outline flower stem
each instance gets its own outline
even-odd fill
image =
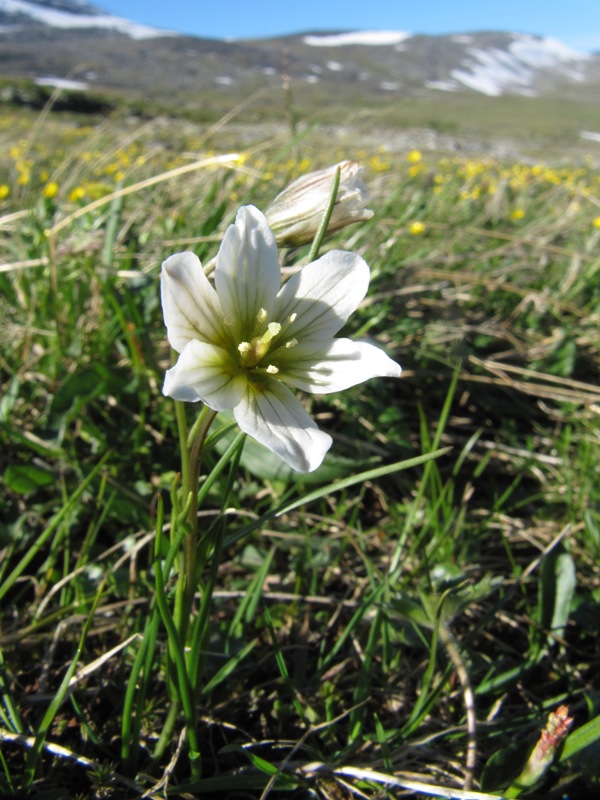
[[[210,570],[207,582],[203,589],[199,611],[194,626],[191,638],[191,650],[189,664],[190,681],[194,692],[198,690],[202,676],[204,661],[205,643],[209,627],[208,622],[212,597],[218,576],[224,535],[224,519],[220,519],[217,523],[216,532],[214,539],[214,547],[212,554]]]
[[[341,170],[338,165],[335,174],[332,189],[328,205],[318,230],[313,241],[309,254],[307,258],[307,263],[310,263],[317,258],[322,242],[325,237],[337,198],[338,191],[340,183]]]
[[[198,485],[201,459],[204,446],[209,429],[217,413],[205,406],[201,411],[193,442],[189,451],[189,458],[187,474],[187,483],[184,483],[184,502],[189,500],[189,506],[185,523],[187,530],[183,543],[178,591],[181,603],[177,617],[177,627],[182,643],[186,642],[189,623],[195,594],[203,564],[198,564]]]
[[[163,756],[167,748],[171,743],[180,707],[180,701],[174,698],[171,703],[158,740],[155,746],[152,756],[152,760],[156,765],[160,764]]]
[[[160,495],[157,506],[157,518],[155,548],[155,597],[160,615],[167,632],[169,644],[169,653],[175,669],[177,684],[177,699],[173,700],[172,705],[163,732],[172,724],[175,715],[174,706],[181,702],[186,724],[187,737],[190,750],[190,761],[193,779],[200,776],[200,751],[197,730],[196,710],[185,659],[185,647],[168,605],[164,582],[163,567],[161,560],[161,540],[163,513],[163,504]]]
[[[188,470],[189,463],[188,450],[188,432],[185,408],[184,403],[180,401],[174,401],[175,409],[175,415],[177,424],[180,449],[181,465],[181,480],[184,487],[188,485],[189,481]],[[175,364],[177,359],[178,354],[175,350],[171,349],[171,365]]]
[[[169,645],[167,671],[170,688],[171,704],[152,758],[158,763],[169,744],[181,709],[185,720],[192,778],[200,777],[201,763],[195,702],[192,687],[196,677],[189,670],[187,660],[189,631],[194,598],[203,564],[198,562],[198,487],[201,459],[208,431],[217,413],[207,407],[203,407],[193,427],[189,432],[183,403],[175,401],[175,409],[181,455],[181,492],[177,491],[178,478],[174,481],[172,489],[173,510],[170,547],[163,565],[162,533],[163,503],[159,497],[156,534],[155,572],[157,608],[166,630]],[[173,614],[167,600],[165,583],[177,554],[180,555]]]

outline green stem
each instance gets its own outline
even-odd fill
[[[175,413],[178,431],[181,459],[181,482],[183,486],[188,485],[189,479],[188,468],[189,470],[189,460],[187,440],[188,436],[187,428],[187,424],[184,405],[182,401],[175,401]]]
[[[155,549],[155,596],[160,615],[167,632],[167,636],[169,644],[169,653],[175,668],[178,693],[181,702],[187,729],[186,733],[190,749],[190,764],[193,778],[198,778],[200,774],[200,749],[198,740],[196,710],[186,665],[184,641],[181,637],[167,603],[161,559],[162,531],[163,516],[164,510],[162,499],[159,495],[157,506],[156,542]],[[172,717],[173,707],[166,722]]]
[[[209,626],[208,621],[212,598],[218,575],[221,557],[224,535],[224,519],[220,519],[217,523],[217,529],[212,553],[210,570],[208,580],[203,590],[199,611],[194,625],[189,666],[189,672],[193,690],[197,691],[202,676],[204,664],[205,643]]]
[[[170,706],[158,740],[155,746],[152,758],[154,764],[158,765],[162,760],[162,758],[173,737],[173,733],[177,720],[180,707],[180,703],[178,699],[173,699]]]
[[[201,413],[195,436],[190,449],[187,481],[184,485],[184,501],[189,499],[189,506],[187,514],[186,525],[187,532],[184,538],[178,592],[181,600],[176,618],[177,627],[182,643],[186,642],[189,623],[195,593],[203,563],[198,564],[198,486],[202,453],[208,432],[217,412],[205,407]]]
[[[341,171],[339,165],[336,172],[328,205],[318,230],[314,239],[306,263],[310,263],[316,259],[321,246],[322,242],[325,237],[337,198],[340,181]]]
[[[217,581],[225,532],[225,518],[223,515],[217,520],[215,532],[212,537],[207,534],[199,544],[199,558],[201,563],[205,564],[209,556],[210,544],[213,544],[208,581],[201,595],[200,607],[191,638],[189,665],[190,680],[194,691],[198,691],[203,673],[206,657],[205,645],[209,629],[209,616],[214,589]],[[230,496],[233,491],[236,478],[239,473],[239,467],[246,435],[240,432],[211,473],[212,478],[220,471],[221,462],[229,464],[230,469],[228,479],[222,497],[222,511],[228,506]],[[206,488],[206,483],[199,495],[203,499]]]
[[[199,429],[203,426],[206,413],[214,413],[205,406],[202,406],[198,415],[187,436],[186,451],[191,448],[198,435]]]

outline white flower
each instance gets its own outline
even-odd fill
[[[278,195],[266,210],[265,216],[279,244],[297,246],[313,240],[321,223],[330,200],[334,184],[336,169],[340,169],[340,179],[335,203],[326,232],[331,233],[353,223],[369,219],[373,216],[373,211],[366,208],[367,190],[359,175],[363,171],[358,162],[346,160],[328,168],[308,173],[297,179]]]
[[[163,393],[179,401],[202,402],[215,411],[231,409],[240,428],[300,472],[312,471],[320,465],[333,440],[318,428],[289,387],[320,394],[336,392],[376,376],[398,377],[402,369],[376,346],[334,337],[363,298],[369,285],[369,267],[357,254],[333,250],[299,271],[282,286],[276,242],[263,214],[251,205],[239,209],[235,224],[227,229],[216,259],[215,288],[205,275],[199,260],[191,251],[173,255],[164,262],[161,277],[162,304],[169,342],[180,355],[175,365],[166,374]]]

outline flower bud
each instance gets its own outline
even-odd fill
[[[340,168],[340,180],[336,199],[327,230],[330,234],[350,224],[369,219],[373,216],[373,212],[365,207],[367,200],[367,188],[358,176],[362,169],[358,162],[346,160],[328,168],[309,173],[297,179],[279,194],[266,210],[266,218],[279,244],[286,246],[296,246],[310,242],[314,239],[329,203],[334,184],[337,169]]]
[[[539,739],[532,751],[521,773],[513,785],[521,789],[529,788],[538,782],[553,763],[558,750],[573,723],[573,719],[568,716],[570,709],[566,706],[561,706],[554,712],[550,713],[546,726],[542,731]]]

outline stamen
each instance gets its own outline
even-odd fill
[[[261,308],[258,313],[257,316],[257,320],[260,324],[264,324],[266,321],[268,317],[268,313],[265,308]]]
[[[295,338],[291,338],[293,339],[288,340],[285,344],[286,349],[291,349],[297,346],[299,341]]]
[[[240,354],[240,366],[246,369],[253,369],[259,365],[270,349],[274,340],[281,333],[282,327],[280,323],[276,322],[271,322],[266,327],[262,335],[252,338],[250,342],[244,341],[239,343],[237,347]],[[274,375],[277,369],[271,366],[270,372]],[[260,310],[259,316],[263,315],[263,309]]]
[[[265,369],[266,373],[271,374],[273,375],[278,373],[279,369],[275,366],[274,365],[270,365]]]
[[[288,319],[288,323],[291,324],[296,320],[298,316],[297,312],[293,312],[293,313],[289,315]]]

